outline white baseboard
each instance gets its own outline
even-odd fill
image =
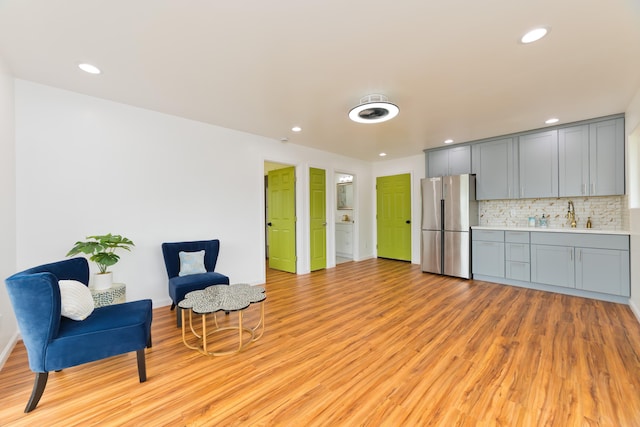
[[[20,339],[20,335],[17,331],[11,338],[5,347],[0,354],[0,371],[1,371],[9,357],[16,344],[19,340]]]
[[[629,300],[629,306],[634,314],[639,323],[640,323],[640,308],[636,306],[636,305],[633,300]]]

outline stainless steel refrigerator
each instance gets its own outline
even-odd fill
[[[475,190],[476,184],[475,175],[466,174],[462,175],[428,178],[421,180],[422,196],[422,234],[421,241],[422,271],[427,272],[465,278],[471,278],[470,227],[478,224],[478,204],[475,198]]]

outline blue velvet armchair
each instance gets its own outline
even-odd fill
[[[178,303],[183,300],[187,293],[196,290],[201,290],[212,285],[229,284],[229,277],[214,271],[216,266],[220,247],[220,243],[218,239],[210,240],[167,243],[162,243],[162,248],[168,279],[169,294],[172,301],[171,310],[173,310]],[[195,252],[205,250],[204,261],[205,273],[193,274],[180,276],[180,263],[179,252]],[[180,310],[177,310],[176,317],[178,327],[181,326],[181,321]]]
[[[36,375],[32,393],[24,412],[30,412],[36,407],[44,391],[50,371],[55,371],[125,353],[136,351],[139,379],[140,383],[146,381],[145,347],[151,348],[151,337],[152,307],[151,300],[142,300],[96,308],[85,320],[77,321],[61,316],[61,295],[58,280],[75,280],[87,285],[89,280],[89,269],[86,258],[74,258],[32,268],[15,274],[5,280],[8,292],[28,356],[30,368]]]

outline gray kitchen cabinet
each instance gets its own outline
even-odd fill
[[[529,236],[529,232],[511,231],[505,231],[505,278],[529,282],[530,280],[530,257]]]
[[[518,198],[517,165],[514,157],[517,150],[513,137],[485,141],[472,145],[472,173],[476,174],[476,199],[481,200],[504,199]]]
[[[629,251],[607,249],[585,248],[575,248],[576,268],[576,288],[595,292],[626,296],[630,296],[629,255]]]
[[[518,138],[519,149],[519,168],[520,198],[558,197],[558,130],[550,130],[546,131],[522,135]]]
[[[578,233],[552,233],[536,232],[531,234],[531,282],[567,287],[620,296],[630,296],[629,256],[629,235],[613,235]]]
[[[559,129],[559,197],[620,195],[624,194],[624,118],[619,118]]]
[[[472,274],[491,276],[505,278],[505,255],[504,232],[500,231],[474,230],[472,233]]]
[[[560,129],[558,137],[559,157],[559,197],[584,196],[589,195],[589,125],[581,125]]]
[[[444,149],[430,150],[427,153],[427,177],[433,177],[466,174],[471,173],[471,148],[468,144],[463,146],[452,147]]]
[[[531,248],[531,281],[537,283],[558,286],[575,288],[574,248],[569,246],[536,245],[532,243]]]
[[[625,175],[624,166],[624,118],[620,118],[599,122],[589,124],[589,170],[590,176],[589,195],[595,196],[616,195],[623,195],[625,191],[624,184]]]

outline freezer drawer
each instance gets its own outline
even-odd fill
[[[422,235],[421,239],[422,251],[421,267],[423,272],[442,274],[442,258],[441,251],[442,243],[441,239],[442,233],[441,231],[422,230]]]
[[[470,232],[450,232],[444,231],[444,274],[446,275],[470,279],[471,274],[470,265]]]

